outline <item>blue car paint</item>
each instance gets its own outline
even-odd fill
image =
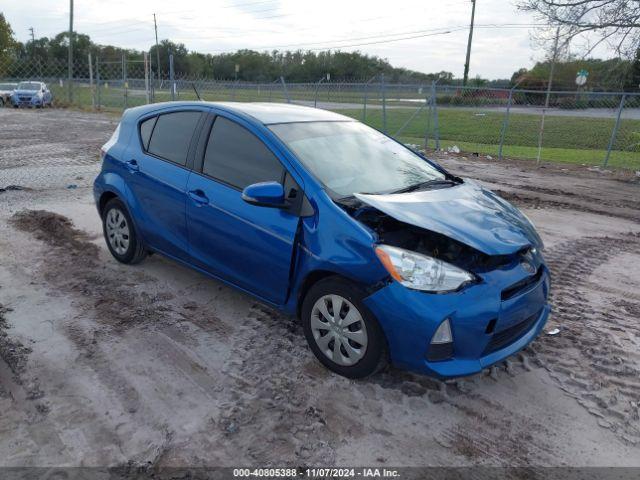
[[[40,89],[33,90],[19,89],[14,90],[10,97],[10,100],[13,106],[32,107],[41,107],[53,104],[52,103],[53,97],[46,85],[42,84],[40,85],[44,88],[44,92]],[[39,93],[43,93],[40,97]]]
[[[386,195],[374,195],[356,194],[357,198],[366,203],[403,222],[445,235],[468,245],[489,255],[505,255],[512,254],[531,245],[540,248],[542,243],[535,230],[524,216],[516,208],[493,193],[468,179],[465,183],[441,190],[426,190],[402,194]]]
[[[284,105],[275,105],[190,102],[171,102],[134,108],[126,111],[121,121],[119,137],[105,153],[102,171],[94,183],[94,196],[98,206],[105,193],[118,196],[126,203],[141,239],[154,250],[253,295],[288,314],[299,312],[302,289],[312,275],[338,274],[363,286],[371,292],[363,301],[379,322],[386,336],[392,362],[399,367],[439,377],[453,377],[475,373],[523,348],[538,335],[548,317],[549,274],[538,248],[529,263],[543,272],[540,279],[512,299],[501,300],[503,289],[532,275],[518,260],[479,275],[479,281],[456,292],[433,294],[409,289],[392,280],[375,255],[376,233],[356,220],[334,202],[321,185],[265,125],[272,122],[352,120],[333,113]],[[251,205],[243,200],[241,191],[186,168],[178,167],[158,159],[148,160],[142,151],[137,126],[141,119],[164,112],[185,109],[198,109],[228,118],[249,129],[271,149],[304,192],[312,209],[311,215],[298,217],[281,210]],[[368,196],[362,199],[402,221],[419,226],[426,225],[447,234],[489,254],[512,252],[526,245],[542,247],[538,235],[519,212],[507,202],[472,182],[466,182],[459,199],[445,196],[457,187],[427,192],[445,195],[440,203],[433,197],[429,208],[421,194],[410,208],[399,208],[395,196]],[[447,360],[429,363],[424,357],[432,335],[445,317],[451,320],[454,342],[454,356]],[[495,332],[499,332],[533,315],[537,316],[529,330],[511,343],[496,351],[484,354],[492,335],[485,333],[489,321],[495,320]],[[139,169],[134,171],[126,162],[137,159]],[[483,225],[499,226],[486,232]],[[149,212],[152,198],[154,212]]]

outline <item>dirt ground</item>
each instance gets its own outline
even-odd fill
[[[0,317],[0,466],[301,466],[390,465],[397,466],[473,465],[520,466],[560,465],[581,466],[640,466],[640,185],[634,176],[597,171],[578,166],[537,168],[527,163],[439,155],[441,162],[456,174],[480,180],[522,208],[536,225],[546,244],[545,254],[553,274],[552,296],[553,312],[547,329],[560,328],[558,335],[542,334],[527,350],[476,376],[444,383],[392,369],[364,381],[351,381],[329,373],[313,358],[295,321],[257,303],[250,297],[156,255],[133,267],[120,265],[108,255],[89,186],[98,169],[97,149],[111,134],[117,121],[113,117],[59,110],[29,111],[0,110]]]

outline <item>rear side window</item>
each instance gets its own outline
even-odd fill
[[[147,149],[149,153],[183,166],[186,165],[187,156],[190,143],[201,114],[200,112],[175,112],[158,116],[149,141]]]
[[[235,187],[242,188],[257,182],[274,181],[281,182],[284,169],[278,160],[260,139],[241,126],[223,117],[217,117],[211,131],[206,150],[203,167],[203,173]]]
[[[153,117],[143,121],[140,125],[140,134],[142,143],[144,150],[148,150],[150,138],[156,121],[158,117]]]

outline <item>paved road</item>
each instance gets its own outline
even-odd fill
[[[617,108],[605,109],[599,109],[593,108],[587,109],[571,110],[555,108],[549,108],[545,114],[549,116],[590,118],[606,118],[615,119],[617,115]],[[331,110],[351,110],[363,109],[363,103],[322,102],[318,102],[316,107]],[[417,109],[425,99],[398,99],[400,100],[389,99],[390,104],[387,105],[387,109]],[[504,113],[507,107],[479,107],[475,108],[467,106],[462,107],[438,106],[438,110],[456,110],[493,113]],[[512,114],[542,115],[543,108],[531,106],[513,106],[510,110]],[[622,117],[624,119],[640,120],[640,108],[628,108],[623,110]],[[378,104],[368,104],[367,109],[374,110],[378,110],[382,109],[382,105]],[[297,101],[294,103],[302,105],[314,106],[314,101]],[[415,106],[405,104],[415,101]],[[401,102],[405,103],[404,105],[398,104],[392,102]]]

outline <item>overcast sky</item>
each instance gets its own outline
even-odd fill
[[[74,31],[89,34],[94,42],[144,50],[154,43],[153,13],[157,13],[159,38],[182,42],[191,50],[207,53],[234,51],[241,48],[260,50],[283,49],[340,49],[344,51],[356,50],[386,58],[394,65],[425,72],[450,71],[457,77],[462,77],[471,8],[470,0],[172,0],[75,0]],[[477,0],[476,17],[470,72],[471,76],[479,75],[486,78],[508,78],[519,67],[528,67],[544,55],[533,49],[530,39],[531,26],[537,22],[532,16],[518,11],[511,0]],[[68,28],[69,0],[43,0],[39,2],[2,0],[1,8],[19,40],[26,41],[30,38],[29,28],[34,27],[36,37],[52,36]],[[605,57],[608,52],[602,48],[594,53]]]

